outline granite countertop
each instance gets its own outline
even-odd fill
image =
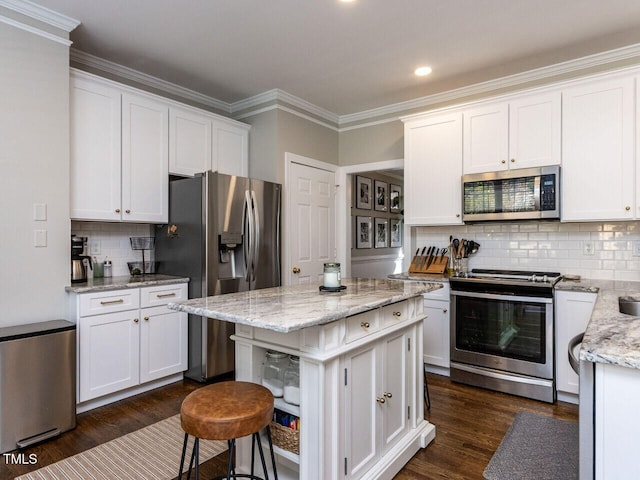
[[[406,272],[398,274],[391,274],[387,276],[387,278],[397,280],[423,281],[432,282],[437,282],[442,283],[449,282],[449,276],[446,274],[440,274],[438,275],[432,274],[412,273]]]
[[[597,363],[605,363],[640,369],[640,317],[623,314],[618,311],[618,296],[631,296],[640,298],[640,282],[601,280],[583,280],[578,282],[568,281],[562,281],[556,285],[556,290],[590,292],[598,294],[590,321],[585,332],[580,352],[580,359]]]
[[[440,283],[424,282],[406,282],[402,281],[361,278],[347,278],[340,283],[348,288],[340,292],[319,292],[318,285],[301,285],[277,287],[190,300],[167,304],[168,308],[194,314],[270,330],[286,333],[312,326],[325,324],[352,315],[364,312],[381,306],[410,298],[442,287]]]
[[[86,282],[73,284],[65,287],[65,291],[73,293],[84,293],[122,289],[144,287],[157,285],[181,283],[189,282],[189,278],[176,276],[157,274],[150,274],[138,276],[122,276],[103,278],[90,279]]]

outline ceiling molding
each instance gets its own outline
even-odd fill
[[[81,22],[77,20],[31,2],[27,0],[0,0],[0,5],[14,11],[67,32],[68,33],[74,30]]]
[[[184,99],[189,100],[212,107],[227,113],[231,114],[230,104],[181,86],[115,63],[87,53],[72,48],[70,56],[71,60],[79,64],[105,72],[161,91],[175,95]]]

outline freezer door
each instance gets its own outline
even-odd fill
[[[253,257],[251,262],[252,268],[250,276],[250,290],[279,286],[281,285],[280,266],[280,228],[281,206],[281,185],[273,183],[252,179],[250,195],[252,203],[254,219]]]

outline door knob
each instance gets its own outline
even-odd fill
[[[293,267],[292,272],[295,274],[301,273],[299,272],[301,271],[299,267]]]

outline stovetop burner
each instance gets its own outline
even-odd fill
[[[562,276],[559,272],[529,271],[486,269],[474,269],[469,273],[462,276],[457,276],[450,277],[450,282],[454,285],[462,283],[482,283],[498,285],[526,285],[530,287],[545,289],[552,289],[557,282],[561,280]]]

